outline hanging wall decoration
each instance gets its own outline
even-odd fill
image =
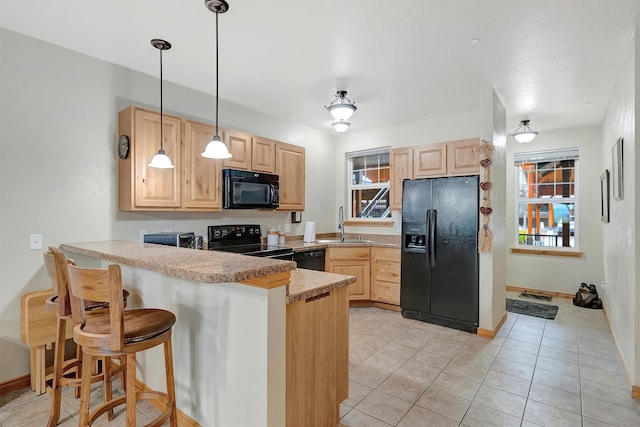
[[[491,206],[490,191],[492,184],[490,180],[490,168],[492,156],[494,148],[492,143],[483,140],[479,148],[479,162],[482,169],[481,174],[481,181],[479,185],[482,192],[481,205],[479,209],[482,216],[482,222],[478,236],[478,252],[491,252],[492,248],[492,234],[489,225],[489,216],[493,211]]]

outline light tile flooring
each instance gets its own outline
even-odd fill
[[[398,313],[372,308],[352,308],[350,312],[350,396],[341,406],[341,426],[357,427],[490,426],[640,426],[640,403],[632,398],[615,344],[602,310],[575,308],[569,299],[554,298],[550,304],[560,307],[556,319],[550,320],[509,313],[506,322],[492,341],[468,333],[403,318]],[[543,303],[547,302],[518,297],[517,293],[508,293],[508,297]]]
[[[491,340],[455,330],[403,318],[398,313],[372,308],[352,308],[350,314],[350,396],[341,406],[341,427],[506,426],[640,426],[640,404],[631,398],[622,365],[602,311],[576,308],[566,299],[554,299],[551,303],[559,306],[558,316],[552,321],[511,313],[496,338]],[[25,389],[0,396],[0,427],[44,427],[48,419],[50,400],[48,395],[37,396],[29,390]],[[73,398],[71,389],[64,389],[60,427],[77,426],[79,400]],[[138,424],[146,423],[158,412],[144,401],[138,405]],[[109,423],[102,417],[93,426],[121,427],[125,425],[124,409],[118,408],[115,421]],[[101,391],[97,388],[91,401],[101,401]],[[509,298],[518,298],[517,294],[509,293]]]

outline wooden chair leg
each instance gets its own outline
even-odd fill
[[[76,358],[78,361],[75,370],[75,378],[78,380],[82,379],[81,378],[82,354],[82,350],[81,346],[77,345],[76,346]],[[81,391],[80,380],[75,388],[75,392],[74,394],[76,399],[80,398],[80,393]]]
[[[62,389],[60,382],[63,374],[65,348],[65,342],[66,320],[67,319],[59,318],[57,320],[57,325],[56,340],[54,352],[54,368],[51,389],[51,411],[47,426],[52,427],[57,426],[60,416],[61,395]]]
[[[178,427],[175,388],[173,365],[171,336],[170,336],[164,344],[165,367],[166,377],[168,402],[171,406],[170,425],[172,427]]]
[[[30,347],[30,383],[32,391],[36,392],[36,385],[37,379],[36,375],[37,367],[37,351],[35,347]]]
[[[111,372],[112,368],[111,363],[111,357],[104,357],[102,360],[103,368],[102,366],[103,376],[103,394],[105,403],[112,400],[112,376]],[[113,409],[106,412],[106,419],[111,422],[114,418],[114,414]]]
[[[83,362],[82,364],[81,395],[79,417],[79,427],[88,427],[91,387],[91,379],[93,367],[93,357],[83,352]]]
[[[136,389],[135,385],[136,375],[136,357],[135,353],[128,353],[126,356],[126,379],[127,383],[126,388],[126,427],[136,427]]]

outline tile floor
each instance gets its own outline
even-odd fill
[[[341,406],[341,427],[508,426],[532,427],[537,426],[640,426],[640,402],[631,399],[623,368],[602,311],[575,308],[569,300],[555,299],[550,303],[560,306],[554,321],[510,313],[497,338],[490,340],[455,330],[403,318],[398,313],[372,308],[352,308],[350,314],[350,396]],[[48,395],[37,396],[27,388],[0,396],[0,427],[44,427],[48,419],[50,401]],[[60,427],[77,426],[79,400],[74,399],[70,389],[64,389]],[[138,424],[148,423],[157,411],[146,402],[138,405]],[[123,409],[118,409],[115,420],[109,424],[102,416],[93,426],[121,427],[125,425]],[[101,400],[101,392],[97,387],[93,401]],[[509,293],[508,297],[517,299],[517,294]]]
[[[570,300],[555,298],[551,303],[560,307],[556,319],[550,320],[509,313],[506,322],[492,341],[468,333],[403,318],[398,313],[372,308],[352,308],[350,314],[350,396],[341,406],[341,427],[500,426],[640,426],[640,402],[631,398],[623,367],[602,310],[575,308]],[[508,297],[535,302],[545,302],[520,297],[515,293],[508,293]]]

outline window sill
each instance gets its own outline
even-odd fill
[[[540,255],[545,256],[571,257],[579,258],[583,256],[583,252],[574,250],[569,251],[548,249],[526,248],[511,248],[511,253],[518,254]]]
[[[344,222],[345,227],[346,226],[372,227],[393,227],[395,221],[391,220],[378,220],[380,221],[372,220],[349,220]]]

